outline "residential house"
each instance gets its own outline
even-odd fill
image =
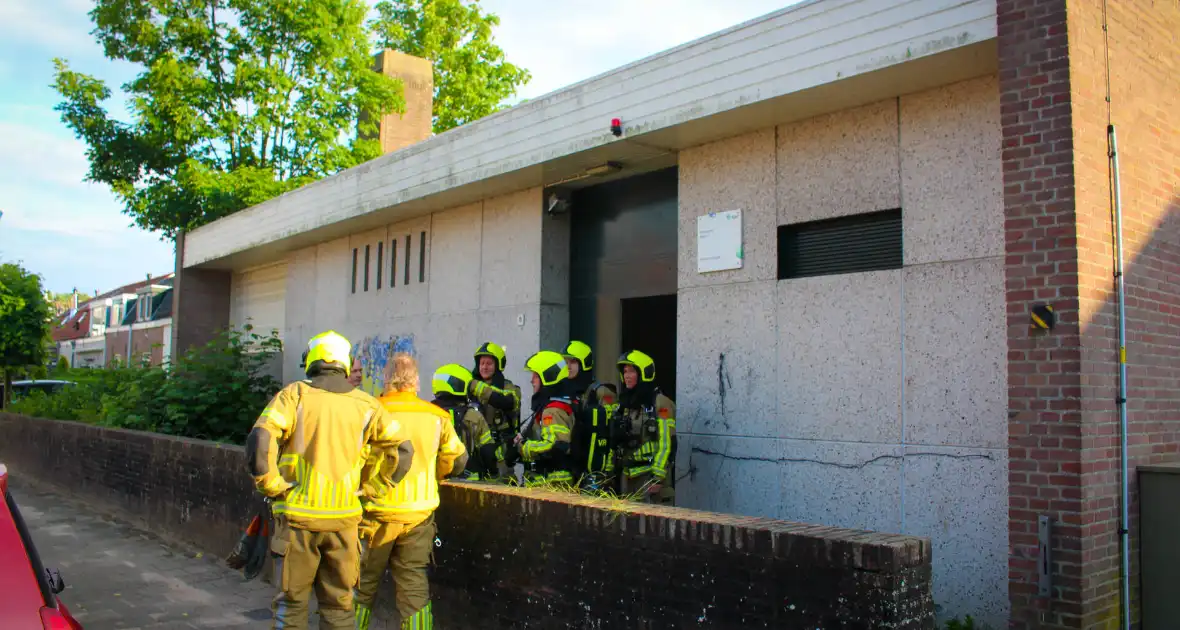
[[[73,367],[103,367],[115,361],[123,363],[146,361],[153,365],[160,365],[170,356],[172,316],[171,290],[174,274],[168,274],[126,285],[100,295],[70,310],[53,333],[59,355],[65,357]]]

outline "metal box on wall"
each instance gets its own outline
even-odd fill
[[[1180,477],[1180,462],[1138,467],[1140,540],[1141,598],[1143,630],[1162,630],[1175,627],[1180,619],[1180,598],[1176,598],[1180,577]]]

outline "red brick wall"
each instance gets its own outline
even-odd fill
[[[172,351],[175,357],[182,356],[188,349],[205,345],[230,325],[231,273],[227,271],[204,269],[184,269],[183,264],[184,236],[183,231],[177,238],[173,287],[173,308]]]
[[[1063,0],[1004,0],[997,5],[1002,106],[1010,366],[1010,594],[1013,628],[1117,628],[1119,614],[1118,490],[1117,359],[1106,133],[1107,115],[1102,3],[1068,3]],[[1174,34],[1180,30],[1180,10],[1174,2],[1109,2],[1112,85],[1111,113],[1120,133],[1125,228],[1132,465],[1177,458],[1180,429],[1180,250],[1180,139],[1165,110],[1180,101],[1175,60],[1180,54]],[[1054,518],[1052,594],[1046,598],[1037,597],[1037,516]],[[1053,332],[1031,330],[1028,311],[1038,303],[1052,304],[1060,321]]]
[[[1075,237],[1070,92],[1064,0],[1043,2],[1009,0],[998,3],[998,19],[1003,171],[1006,220],[1006,267],[1009,357],[1010,581],[1013,627],[1072,627],[1081,612],[1081,529],[1080,454],[1081,438],[1080,343],[1077,290],[1077,243]],[[1052,606],[1037,598],[1037,516],[1048,515],[1054,519]],[[1030,325],[1030,309],[1040,303],[1052,304],[1059,320],[1051,333],[1035,332]]]
[[[1107,133],[1108,121],[1115,125],[1118,135],[1123,213],[1127,324],[1129,453],[1131,461],[1131,545],[1133,610],[1138,593],[1137,494],[1134,466],[1177,459],[1180,448],[1180,182],[1180,138],[1174,112],[1180,101],[1180,47],[1175,36],[1180,30],[1180,6],[1175,2],[1134,2],[1127,0],[1107,3],[1110,73],[1110,102],[1108,111],[1102,3],[1069,3],[1070,60],[1073,100],[1082,349],[1083,434],[1082,439],[1084,603],[1082,628],[1115,628],[1120,618],[1120,553],[1119,549],[1120,479],[1119,429],[1117,407],[1117,304],[1115,296]]]
[[[164,335],[170,332],[170,327],[156,326],[149,328],[141,328],[133,330],[131,357],[132,363],[137,364],[142,356],[150,353],[152,365],[158,365],[162,362],[163,354]],[[106,354],[108,362],[116,360],[127,362],[127,345],[128,331],[125,330],[106,334]]]
[[[436,550],[430,585],[440,627],[464,630],[599,628],[816,628],[934,630],[930,539],[657,506],[646,506],[536,490],[449,483],[441,487],[442,504],[436,514],[442,546]],[[152,532],[193,542],[211,553],[227,554],[258,504],[240,447],[187,439],[0,413],[0,458],[18,478],[55,485],[151,527]],[[389,607],[384,586],[379,607]]]

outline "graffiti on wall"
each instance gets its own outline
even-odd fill
[[[360,390],[378,397],[383,391],[383,377],[385,369],[395,353],[406,352],[416,357],[413,335],[390,335],[388,336],[373,336],[365,338],[353,346],[353,356],[360,360],[363,376]]]

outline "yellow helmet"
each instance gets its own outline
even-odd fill
[[[503,348],[498,344],[489,341],[484,343],[475,351],[474,358],[478,366],[479,357],[488,356],[496,360],[498,368],[502,373],[506,368],[506,354]]]
[[[540,351],[530,357],[526,363],[526,370],[538,374],[543,386],[551,386],[567,379],[569,374],[566,360],[562,355],[552,351]]]
[[[308,344],[308,349],[304,364],[309,367],[319,360],[327,364],[336,364],[343,368],[347,376],[351,368],[350,354],[352,346],[348,339],[334,331],[327,331],[311,338]]]
[[[593,369],[594,360],[593,353],[590,346],[580,341],[573,340],[569,342],[563,354],[564,358],[578,360],[582,371],[588,372]]]
[[[466,395],[468,386],[473,377],[471,371],[457,364],[447,364],[437,369],[432,376],[432,393],[437,394],[444,393],[462,397]]]
[[[617,361],[617,365],[620,377],[622,379],[624,365],[630,365],[635,367],[639,375],[641,381],[646,383],[653,382],[655,377],[655,368],[654,361],[649,355],[637,350],[632,350],[622,354]]]

